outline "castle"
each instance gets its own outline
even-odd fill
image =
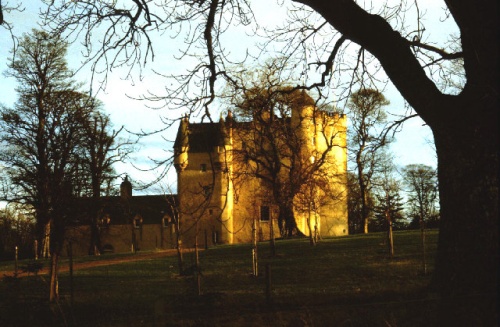
[[[286,217],[294,217],[294,233],[318,237],[346,235],[348,231],[347,210],[347,174],[346,119],[345,115],[318,110],[314,105],[307,104],[291,109],[291,117],[278,117],[264,110],[257,111],[251,120],[237,121],[230,111],[217,122],[201,123],[191,123],[187,116],[181,119],[174,145],[174,164],[177,174],[178,212],[181,224],[181,231],[184,244],[190,244],[195,237],[208,239],[209,244],[230,244],[251,242],[255,234],[260,241],[271,238],[271,230],[279,238],[279,230],[286,233]]]
[[[73,250],[78,254],[88,254],[96,245],[101,251],[118,252],[173,248],[178,246],[178,234],[183,247],[190,248],[196,244],[208,246],[219,244],[250,243],[254,240],[262,241],[288,233],[317,237],[346,235],[348,231],[347,208],[347,174],[346,119],[345,115],[318,110],[314,105],[306,101],[301,105],[293,107],[289,115],[278,116],[264,109],[255,111],[252,117],[239,121],[229,112],[217,122],[193,123],[186,117],[181,118],[174,145],[174,165],[177,172],[177,195],[132,196],[132,186],[126,177],[120,187],[120,196],[99,197],[99,203],[93,203],[91,198],[79,199],[73,207],[72,221],[67,228],[67,238],[74,241]],[[93,239],[99,243],[93,246]],[[91,217],[99,217],[97,222]]]

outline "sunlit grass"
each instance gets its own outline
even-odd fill
[[[390,257],[382,233],[322,239],[314,248],[307,239],[280,240],[276,242],[277,256],[271,257],[268,243],[259,243],[259,277],[252,276],[251,245],[218,246],[199,253],[202,271],[201,286],[202,295],[198,297],[195,279],[191,276],[179,277],[176,257],[172,256],[74,271],[73,279],[73,305],[71,305],[69,273],[61,273],[60,280],[61,301],[58,308],[50,307],[46,304],[48,287],[41,278],[25,277],[16,282],[0,282],[0,326],[38,325],[43,326],[62,325],[87,326],[159,325],[198,326],[272,326],[281,325],[304,326],[417,326],[432,323],[433,301],[427,290],[434,264],[437,236],[437,231],[429,231],[427,237],[427,275],[423,274],[419,232],[399,232],[395,234],[395,257]],[[267,301],[265,268],[268,263],[271,268],[272,292],[271,301]],[[194,252],[184,253],[186,267],[194,264]],[[74,261],[103,260],[111,256],[78,258]],[[23,313],[30,309],[30,314]],[[423,309],[427,314],[421,315]]]

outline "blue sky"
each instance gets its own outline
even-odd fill
[[[149,90],[155,90],[160,91],[164,82],[151,72],[151,68],[161,66],[164,71],[183,69],[183,63],[175,60],[174,55],[178,54],[175,41],[170,41],[169,46],[157,47],[156,60],[144,68],[142,80],[137,77],[132,81],[124,79],[125,74],[119,70],[112,72],[105,91],[98,94],[98,98],[103,101],[106,112],[110,114],[115,127],[123,125],[133,131],[158,129],[162,127],[159,116],[179,115],[180,113],[168,112],[164,110],[152,110],[147,107],[147,103],[129,98],[137,97]],[[416,118],[405,123],[402,131],[396,135],[397,140],[392,147],[396,163],[401,166],[414,163],[421,163],[436,166],[436,159],[432,144],[432,134],[429,128],[420,119]],[[12,22],[14,26],[14,33],[19,36],[23,33],[37,27],[39,1],[30,1],[24,5],[25,11],[20,13],[16,12],[4,15],[6,20]],[[172,145],[158,136],[143,140],[141,149],[135,154],[136,164],[142,168],[149,168],[148,156],[160,158],[168,156]],[[454,31],[454,25],[442,25],[443,12],[439,9],[445,5],[439,1],[428,0],[419,2],[425,11],[425,6],[431,6],[428,10],[428,24],[425,28],[431,32],[434,27],[439,33],[429,33],[430,37],[445,35]],[[15,86],[15,81],[2,75],[0,79],[0,102],[5,105],[10,106],[16,101]],[[256,15],[261,22],[271,21],[280,15],[278,8],[268,9],[271,5],[267,0],[251,1],[256,4]],[[7,68],[6,64],[12,44],[8,31],[0,28],[0,71],[4,72]],[[389,112],[398,113],[404,112],[404,101],[393,86],[389,85],[384,95],[392,102],[387,108]],[[150,180],[157,174],[153,172],[148,173],[140,172],[129,164],[121,164],[115,168],[121,173],[129,174],[133,179]],[[68,54],[68,61],[71,69],[78,69],[81,56],[79,47],[76,43],[70,47]],[[226,47],[230,48],[234,41],[234,48],[241,50],[245,45],[240,38],[235,38],[229,35]],[[88,68],[83,68],[76,76],[78,80],[89,84],[91,74]],[[161,187],[165,189],[168,185],[175,186],[175,174],[171,173]],[[166,139],[172,140],[175,135],[175,129],[163,134]],[[433,12],[441,13],[434,17]],[[156,192],[159,188],[149,191]],[[249,42],[248,47],[253,47]]]

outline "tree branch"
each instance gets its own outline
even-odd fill
[[[446,96],[441,93],[432,80],[427,77],[424,70],[412,52],[408,41],[392,28],[386,20],[379,16],[370,14],[357,5],[354,1],[347,1],[295,0],[311,7],[319,13],[337,30],[347,38],[360,45],[377,57],[390,79],[413,108],[419,108],[419,114],[427,123],[434,120],[443,109],[440,105]],[[359,22],[353,25],[352,21]]]
[[[441,59],[451,60],[456,59],[463,58],[463,52],[461,51],[459,52],[449,53],[442,49],[435,47],[431,45],[420,42],[420,40],[416,39],[415,39],[411,41],[407,41],[410,46],[414,47],[418,47],[434,52],[438,54],[443,58]]]

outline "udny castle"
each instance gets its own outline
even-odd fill
[[[196,235],[209,235],[208,242],[229,244],[251,242],[254,234],[261,240],[269,239],[271,227],[278,238],[280,229],[285,232],[291,223],[295,233],[319,237],[346,235],[348,230],[347,211],[347,174],[346,115],[321,111],[311,105],[303,105],[292,108],[290,117],[278,117],[264,110],[255,112],[252,118],[239,121],[229,111],[225,118],[221,115],[219,122],[191,123],[187,117],[182,118],[174,145],[174,162],[177,173],[178,212],[182,226],[183,240],[193,240]]]
[[[194,247],[195,241],[200,245],[247,243],[255,238],[260,241],[280,236],[280,232],[319,237],[347,235],[348,231],[347,210],[347,174],[346,119],[345,115],[319,110],[313,105],[305,103],[292,108],[287,115],[277,115],[265,110],[256,110],[252,116],[239,120],[229,112],[217,122],[193,123],[186,117],[181,118],[174,144],[174,165],[177,172],[177,195],[163,195],[133,196],[131,183],[125,178],[120,188],[120,196],[102,197],[98,205],[98,217],[94,218],[89,211],[90,204],[89,199],[80,199],[75,206],[74,222],[67,228],[67,239],[73,240],[75,253],[83,254],[92,252],[96,248],[102,251],[119,252],[173,248],[177,246],[177,238],[179,234],[184,248]]]

